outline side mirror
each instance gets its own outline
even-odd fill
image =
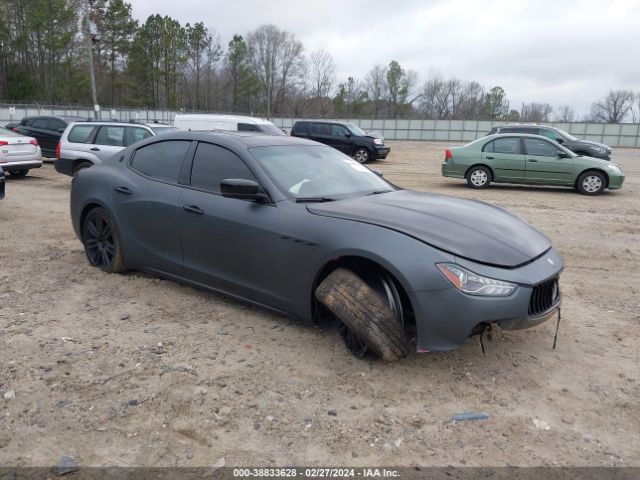
[[[263,193],[262,193],[259,185],[256,181],[241,179],[226,179],[221,181],[221,192],[224,197],[261,202],[268,200],[268,197]]]
[[[556,141],[557,142],[561,144],[565,142],[566,141],[562,138],[557,138],[555,139]]]
[[[571,156],[568,153],[564,152],[559,152],[558,155],[559,158],[568,158]]]
[[[346,132],[345,135],[346,138],[350,138],[351,136],[352,135],[348,132]]]

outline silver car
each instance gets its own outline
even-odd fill
[[[132,123],[97,121],[72,123],[66,128],[58,145],[57,156],[55,167],[58,172],[71,176],[75,175],[82,169],[98,164],[116,154],[127,146],[149,137],[178,130],[174,127],[157,123]]]
[[[9,130],[2,130],[0,133],[0,166],[4,171],[14,177],[22,177],[27,175],[30,169],[39,168],[42,166],[42,158],[41,149],[36,139],[32,137],[25,136]]]

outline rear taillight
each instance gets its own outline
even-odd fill
[[[445,161],[452,159],[452,155],[450,150],[448,149],[446,149],[445,152]]]
[[[9,143],[6,141],[1,141],[0,139],[0,146],[8,145]]]
[[[38,146],[38,141],[35,139],[31,139],[30,141],[30,145],[31,144],[35,146]]]
[[[61,144],[59,141],[56,148],[56,158],[59,159],[60,159]]]

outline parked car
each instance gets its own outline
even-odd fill
[[[2,200],[5,196],[5,176],[4,171],[1,166],[0,169],[0,200]]]
[[[311,321],[336,321],[345,344],[357,357],[371,351],[386,360],[394,360],[409,352],[409,338],[416,337],[418,351],[450,350],[461,345],[467,337],[492,324],[509,330],[533,327],[555,315],[561,302],[558,280],[564,263],[548,238],[513,214],[486,203],[398,189],[356,161],[327,146],[299,138],[236,133],[179,132],[146,139],[128,147],[114,157],[77,175],[71,187],[71,216],[74,229],[84,246],[89,263],[109,273],[134,268],[213,290],[295,317]]]
[[[13,122],[5,124],[3,128],[5,128],[5,129],[17,132],[17,127],[19,126],[20,122]]]
[[[625,177],[619,166],[612,162],[596,158],[577,155],[558,143],[543,136],[522,134],[499,134],[484,137],[460,147],[453,147],[446,149],[442,172],[444,177],[464,178],[472,189],[487,188],[492,182],[573,187],[585,195],[597,195],[607,189],[621,189]]]
[[[191,131],[237,131],[254,132],[272,135],[286,135],[283,131],[271,122],[267,120],[260,118],[244,116],[209,114],[176,114],[174,121],[174,126],[182,130]]]
[[[42,167],[42,159],[41,150],[36,139],[31,137],[28,137],[12,131],[7,130],[5,131],[0,131],[0,166],[6,172],[15,177],[21,177],[26,176],[31,169]]]
[[[291,132],[291,136],[304,138],[316,141],[330,146],[352,157],[360,163],[366,163],[371,160],[385,159],[390,151],[390,147],[386,146],[381,136],[367,133],[352,123],[347,123],[324,121],[296,121]]]
[[[18,133],[35,138],[38,142],[42,150],[42,154],[46,157],[50,158],[54,158],[56,154],[56,147],[65,129],[71,122],[84,121],[88,119],[81,117],[42,116],[24,117],[16,128]]]
[[[611,147],[600,143],[579,139],[567,132],[555,127],[544,125],[505,125],[492,128],[488,135],[513,133],[523,133],[543,136],[559,143],[578,155],[603,159],[610,160],[612,151]]]
[[[175,127],[158,123],[116,122],[92,121],[92,122],[71,123],[64,132],[58,145],[56,156],[55,167],[58,172],[71,176],[76,175],[79,170],[92,166],[101,162],[116,154],[124,148],[136,142],[155,135],[177,131]]]

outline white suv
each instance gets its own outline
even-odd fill
[[[94,121],[86,122],[71,123],[65,130],[58,144],[55,165],[56,171],[73,177],[80,170],[101,162],[109,158],[131,144],[149,137],[177,130],[177,128],[159,123],[135,123]]]

